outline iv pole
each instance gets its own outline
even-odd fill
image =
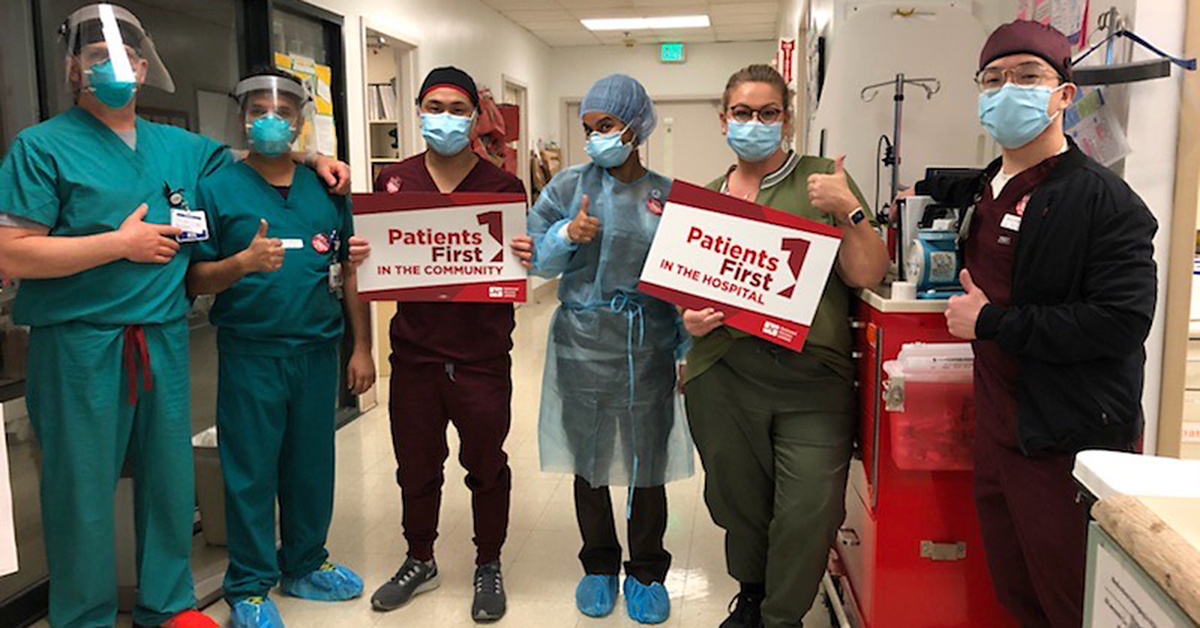
[[[870,85],[862,89],[860,96],[864,102],[872,102],[877,96],[881,88],[893,85],[894,91],[894,122],[892,146],[888,149],[888,153],[883,159],[883,163],[891,168],[891,192],[888,202],[895,198],[899,191],[899,187],[902,143],[903,104],[905,97],[905,85],[911,85],[919,87],[925,90],[927,101],[940,91],[941,85],[938,79],[932,78],[909,79],[903,73],[899,73],[893,80]]]

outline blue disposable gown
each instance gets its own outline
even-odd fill
[[[690,476],[694,471],[692,444],[676,387],[676,361],[688,341],[674,306],[637,291],[637,284],[660,218],[650,207],[661,207],[670,192],[671,180],[652,172],[631,183],[625,184],[591,162],[561,172],[548,184],[529,214],[529,233],[535,241],[534,273],[546,277],[562,276],[559,289],[560,306],[551,323],[539,421],[540,458],[543,471],[577,474],[594,486],[614,485],[652,487]],[[590,198],[589,213],[600,220],[599,236],[590,244],[576,245],[564,237],[563,229],[579,211],[584,193]]]

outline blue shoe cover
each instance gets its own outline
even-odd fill
[[[580,612],[589,617],[598,618],[607,616],[613,611],[618,591],[619,579],[616,575],[586,575],[576,588],[576,604]]]
[[[238,601],[231,606],[230,624],[232,628],[284,628],[284,623],[275,605],[270,599],[261,597],[252,597]]]
[[[667,591],[661,583],[655,582],[648,586],[640,583],[634,577],[627,577],[624,584],[624,593],[626,598],[627,610],[630,618],[642,624],[658,624],[666,621],[670,614],[670,599]]]
[[[288,595],[302,599],[318,601],[343,601],[360,597],[363,592],[363,581],[358,575],[344,566],[327,562],[319,568],[300,578],[284,578],[281,584],[282,590]]]

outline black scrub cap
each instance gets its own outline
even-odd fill
[[[479,104],[479,97],[476,83],[469,74],[458,68],[451,66],[444,66],[432,70],[424,80],[417,99],[418,107],[426,95],[434,89],[448,87],[458,90],[468,97],[473,106],[478,110]]]

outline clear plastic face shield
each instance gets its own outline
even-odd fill
[[[306,126],[311,126],[314,109],[312,99],[303,85],[289,78],[270,75],[257,75],[240,81],[232,94],[238,106],[238,115],[246,134],[250,150],[268,156],[274,156],[290,151],[292,143]]]
[[[152,41],[137,18],[125,8],[107,3],[99,3],[80,8],[69,16],[60,29],[66,48],[66,87],[70,92],[78,94],[89,92],[105,105],[114,108],[124,107],[142,86],[151,86],[173,94],[175,86]]]

